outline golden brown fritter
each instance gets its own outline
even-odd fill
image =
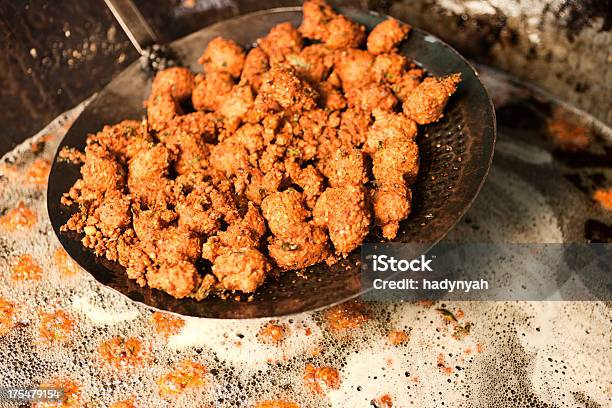
[[[182,110],[180,106],[170,93],[160,93],[151,95],[146,103],[148,124],[155,130],[161,130],[173,119],[178,115],[182,114]]]
[[[409,92],[403,105],[404,113],[419,124],[427,124],[439,120],[442,116],[443,110],[450,97],[456,90],[457,85],[460,81],[460,74],[455,74],[441,78],[428,77],[419,85],[410,92]]]
[[[365,41],[365,27],[350,20],[342,15],[338,15],[329,22],[328,31],[329,33],[325,41],[325,44],[332,49],[357,48]]]
[[[128,180],[128,186],[133,195],[147,204],[152,205],[164,196],[167,189],[172,182],[167,177],[171,162],[175,159],[172,151],[163,145],[158,144],[137,154],[129,163]]]
[[[348,185],[341,187],[329,188],[324,191],[318,200],[313,211],[314,223],[327,229],[337,254],[346,255],[359,246],[369,232],[371,220],[369,204],[367,200],[365,188],[361,186]]]
[[[198,235],[188,229],[179,227],[172,226],[162,230],[156,243],[158,250],[157,260],[163,263],[173,263],[179,260],[186,260],[194,263],[201,255],[201,248],[202,242]]]
[[[371,115],[368,113],[356,108],[349,108],[342,113],[340,127],[338,134],[339,137],[342,142],[350,146],[361,146],[366,140],[367,131],[371,121]]]
[[[241,76],[241,79],[245,81],[252,86],[255,91],[258,91],[261,84],[263,74],[270,68],[269,59],[267,54],[259,47],[255,47],[248,52],[246,56]]]
[[[319,82],[317,89],[320,96],[320,105],[324,108],[330,111],[338,111],[342,110],[347,106],[347,102],[341,90],[336,87],[329,81]]]
[[[401,23],[397,20],[393,18],[390,18],[380,23],[372,30],[367,39],[367,47],[368,51],[374,54],[380,54],[397,50],[397,46],[406,38],[410,30],[410,26],[406,24]]]
[[[276,192],[265,197],[261,204],[262,213],[268,224],[269,228],[273,234],[283,237],[287,237],[292,235],[292,231],[305,221],[309,215],[309,211],[304,206],[302,194],[294,189],[289,189],[282,192]]]
[[[272,28],[267,36],[259,40],[258,41],[258,47],[262,49],[268,56],[272,65],[284,61],[289,54],[298,54],[303,46],[303,42],[301,34],[288,22],[279,24]]]
[[[391,88],[396,96],[402,103],[407,101],[410,96],[412,90],[414,90],[421,82],[422,77],[424,73],[422,69],[412,68],[402,74],[400,78],[395,82],[391,84]]]
[[[210,41],[202,56],[199,58],[198,62],[203,65],[207,75],[213,72],[222,72],[230,74],[234,78],[240,77],[245,59],[245,54],[242,48],[232,40],[217,37]]]
[[[350,88],[346,93],[346,97],[348,102],[348,106],[359,109],[367,114],[371,113],[375,109],[391,111],[397,103],[397,99],[389,87],[384,84],[377,84],[372,82],[364,86]]]
[[[373,123],[367,131],[367,139],[363,148],[366,153],[373,154],[382,147],[386,141],[394,139],[400,139],[413,140],[417,134],[417,126],[415,122],[402,113],[396,113],[377,109],[372,112],[375,119]]]
[[[240,122],[244,117],[253,104],[254,98],[250,86],[246,85],[235,85],[231,91],[229,96],[221,103],[218,109],[218,112],[225,117],[226,127],[230,124],[233,126],[232,130],[235,130]]]
[[[195,133],[191,133],[178,129],[174,129],[172,133],[165,138],[165,145],[177,152],[176,159],[173,164],[174,171],[179,175],[201,170],[208,166],[208,158],[210,149],[208,145],[204,142],[203,138]]]
[[[113,155],[103,146],[95,144],[89,144],[85,150],[85,161],[81,169],[81,173],[83,181],[87,188],[102,193],[107,191],[124,188],[125,183],[125,170],[117,161]]]
[[[396,183],[407,182],[412,183],[416,178],[418,171],[419,160],[418,151],[418,147],[415,141],[406,139],[389,139],[382,143],[382,146],[374,152],[373,156],[372,171],[377,183]]]
[[[189,296],[199,285],[201,278],[196,268],[193,263],[186,261],[178,261],[173,264],[168,264],[164,263],[160,265],[159,269],[151,269],[146,275],[148,285],[154,288],[162,290],[179,299]]]
[[[131,212],[130,214],[131,203],[130,199],[117,190],[107,191],[101,204],[97,209],[97,218],[100,220],[98,226],[104,235],[111,237],[118,237],[123,229],[125,229],[131,222]]]
[[[263,77],[260,92],[257,97],[267,104],[276,103],[285,109],[291,109],[296,111],[307,110],[311,110],[317,106],[316,102],[318,95],[312,86],[297,76],[295,69],[278,65],[271,68]]]
[[[285,161],[285,169],[290,179],[302,189],[305,201],[308,208],[312,209],[317,199],[323,190],[325,180],[323,175],[312,165],[308,165],[303,168],[296,162],[292,160]]]
[[[192,93],[194,85],[194,75],[189,69],[182,67],[171,67],[157,73],[152,84],[152,94],[169,94],[177,101],[182,101],[190,97]]]
[[[288,63],[293,66],[299,76],[309,81],[314,84],[320,82],[328,76],[334,63],[334,54],[329,48],[322,44],[314,44],[304,48],[298,53],[292,54],[288,54],[286,58]]]
[[[410,212],[411,191],[403,182],[395,184],[384,184],[376,188],[373,193],[373,208],[376,224],[382,227],[383,236],[388,239],[393,239],[397,234],[399,227],[399,222],[406,219]]]
[[[107,125],[99,132],[93,135],[88,138],[88,144],[98,144],[107,148],[120,162],[124,164],[136,154],[140,151],[149,147],[153,140],[151,136],[147,131],[146,123],[133,120],[125,120],[115,125]]]
[[[337,15],[329,5],[323,0],[312,0],[310,1],[305,1],[303,5],[303,19],[302,23],[298,29],[301,34],[305,37],[313,40],[326,41],[330,35],[329,24]]]
[[[333,155],[323,167],[325,176],[328,178],[329,185],[333,187],[354,186],[361,186],[369,180],[366,171],[366,166],[364,154],[358,149],[346,147],[341,147],[335,151]]]
[[[186,196],[180,198],[175,207],[175,210],[178,215],[178,226],[194,232],[200,235],[206,235],[211,233],[220,227],[220,222],[221,214],[211,208],[211,201],[209,195],[197,189],[192,191]]]
[[[168,123],[166,128],[157,134],[159,140],[163,142],[169,137],[172,138],[173,133],[186,133],[200,139],[205,142],[215,142],[216,136],[222,117],[216,113],[206,113],[197,111],[176,117]]]
[[[224,100],[228,98],[232,91],[234,84],[230,74],[226,72],[218,72],[215,71],[208,73],[205,78],[203,75],[196,75],[194,88],[192,96],[192,103],[195,109],[207,111],[216,111],[220,107]]]
[[[294,229],[292,235],[285,237],[272,237],[268,246],[268,251],[271,257],[279,268],[286,270],[302,269],[328,259],[329,254],[328,237],[322,228],[306,223],[300,223],[298,228]]]
[[[375,56],[366,51],[358,49],[349,49],[338,52],[335,62],[334,70],[340,79],[345,92],[350,89],[371,83],[374,77],[372,69],[375,60]]]
[[[407,59],[403,55],[396,53],[386,53],[377,55],[372,66],[373,75],[376,82],[384,82],[392,84],[399,82],[405,72],[405,68],[407,65]]]
[[[232,291],[253,292],[264,282],[266,276],[271,269],[270,265],[263,254],[259,251],[255,249],[251,248],[247,249],[233,250],[221,255],[215,259],[212,268],[213,274],[218,278],[220,283],[227,289]]]
[[[411,186],[418,173],[417,125],[437,121],[459,81],[459,75],[421,80],[425,72],[396,51],[401,41],[408,35],[409,27],[391,18],[380,24],[367,36],[364,27],[337,13],[322,0],[305,1],[302,24],[297,30],[289,23],[278,24],[247,53],[233,41],[218,37],[210,41],[199,60],[205,73],[195,74],[184,68],[170,68],[156,74],[146,104],[147,120],[126,120],[87,137],[85,152],[71,152],[81,166],[81,177],[62,198],[62,204],[79,207],[62,229],[84,233],[81,243],[95,254],[124,266],[129,279],[181,298],[205,299],[208,295],[256,291],[270,274],[309,267],[320,262],[332,263],[358,248],[372,228],[380,228],[385,239],[393,239],[411,210]]]
[[[211,147],[210,162],[210,166],[214,169],[219,171],[227,175],[236,175],[246,170],[249,166],[249,155],[247,149],[240,145],[232,143],[232,139],[226,139],[225,141]]]

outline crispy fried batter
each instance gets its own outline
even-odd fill
[[[456,90],[457,85],[460,81],[460,74],[455,74],[442,78],[438,78],[428,77],[419,85],[410,92],[409,92],[403,105],[404,113],[419,124],[427,124],[439,120],[442,116],[443,110],[450,97]]]
[[[192,96],[192,103],[195,109],[207,111],[216,111],[221,105],[230,95],[234,85],[233,81],[230,74],[226,72],[220,72],[214,71],[209,73],[205,77],[201,75],[196,76],[194,88]]]
[[[241,76],[241,79],[245,81],[252,86],[254,90],[258,91],[261,84],[263,74],[269,69],[269,59],[267,54],[259,47],[255,47],[248,52],[246,56]]]
[[[369,205],[366,201],[366,189],[360,186],[348,185],[344,187],[327,188],[318,200],[313,211],[313,219],[316,224],[325,227],[328,231],[336,253],[346,255],[359,246],[368,233],[371,221]]]
[[[269,57],[271,65],[284,61],[289,54],[298,54],[303,46],[303,42],[301,34],[288,22],[279,24],[272,28],[267,36],[259,40],[258,41],[258,45]]]
[[[194,84],[194,75],[189,69],[182,67],[171,67],[157,73],[152,84],[152,94],[169,94],[177,101],[181,101],[189,98],[193,90]]]
[[[203,65],[207,75],[213,72],[222,72],[230,74],[234,78],[240,77],[241,72],[245,61],[245,54],[242,48],[232,40],[216,37],[208,45],[202,56],[199,58],[198,62]]]
[[[395,51],[397,49],[397,45],[405,39],[410,30],[410,26],[402,23],[395,19],[390,18],[380,23],[372,30],[367,39],[367,47],[368,51],[374,54],[381,54],[387,52]]]

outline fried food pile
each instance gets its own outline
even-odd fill
[[[357,248],[372,228],[380,228],[384,237],[392,240],[411,209],[411,185],[418,174],[419,154],[415,139],[419,126],[437,121],[460,80],[459,73],[442,78],[424,77],[424,71],[396,51],[411,29],[393,18],[380,23],[367,35],[364,27],[337,13],[322,0],[305,1],[301,26],[296,29],[289,23],[278,24],[248,52],[230,39],[216,38],[210,42],[199,60],[205,73],[195,74],[179,66],[159,72],[153,82],[145,121],[126,120],[88,137],[79,179],[61,201],[66,205],[78,204],[79,209],[62,229],[84,232],[83,246],[124,266],[130,278],[175,296],[202,299],[213,293],[254,292],[272,271],[301,269],[324,261],[331,263]]]

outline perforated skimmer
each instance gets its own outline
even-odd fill
[[[440,122],[422,127],[417,140],[421,156],[419,177],[413,188],[413,209],[409,218],[402,223],[395,242],[423,243],[425,247],[432,246],[445,236],[466,212],[481,188],[491,163],[496,134],[494,110],[490,99],[472,66],[452,48],[431,35],[415,28],[399,51],[422,66],[430,75],[439,76],[460,71],[463,80],[446,108],[444,117]],[[128,278],[120,265],[95,256],[81,245],[77,236],[59,231],[71,214],[70,210],[60,204],[60,198],[80,176],[78,166],[55,160],[51,170],[47,197],[48,212],[54,229],[66,251],[101,283],[135,300],[151,307],[185,315],[214,318],[244,318],[278,316],[313,310],[335,304],[357,296],[363,291],[360,282],[360,254],[357,250],[333,266],[316,265],[299,274],[293,271],[284,273],[277,279],[267,281],[254,295],[251,301],[224,300],[213,297],[199,302],[192,299],[176,299],[165,293],[148,287],[142,288]],[[145,114],[143,103],[150,88],[151,76],[142,71],[137,61],[131,65],[98,94],[75,122],[59,146],[84,149],[87,135],[98,131],[106,124],[117,123],[126,118],[142,118]],[[297,26],[301,20],[301,8],[292,7],[257,12],[212,25],[170,44],[182,63],[194,71],[201,71],[197,59],[210,40],[217,36],[229,38],[248,48],[256,38],[264,37],[275,24],[288,21]],[[351,9],[339,8],[340,12],[370,30],[387,17],[382,15]],[[377,241],[381,238],[371,234],[366,241]]]

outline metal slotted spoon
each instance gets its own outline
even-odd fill
[[[417,140],[421,154],[421,165],[418,179],[413,187],[413,210],[408,219],[404,221],[394,242],[419,243],[430,248],[446,235],[466,212],[477,195],[489,171],[496,135],[494,110],[490,99],[472,66],[456,51],[432,35],[414,28],[399,51],[422,66],[430,75],[439,76],[460,71],[463,80],[446,108],[444,117],[440,122],[422,127]],[[70,209],[60,204],[60,198],[80,176],[78,166],[59,161],[55,158],[50,174],[47,203],[52,226],[64,248],[76,262],[101,283],[136,301],[155,308],[183,315],[213,318],[248,318],[280,316],[318,309],[345,301],[363,293],[360,277],[360,254],[358,249],[335,265],[320,264],[310,267],[299,276],[294,271],[282,273],[278,279],[269,279],[254,295],[251,301],[224,300],[214,297],[199,301],[191,299],[176,299],[162,291],[140,286],[128,279],[123,267],[116,263],[97,257],[82,246],[76,234],[59,232],[72,213]],[[99,131],[104,125],[116,123],[128,118],[137,119],[145,116],[143,102],[148,96],[152,77],[141,69],[138,62],[134,62],[96,95],[69,130],[59,146],[84,149],[87,135]],[[287,7],[252,13],[215,24],[171,43],[171,48],[183,65],[198,73],[201,69],[197,60],[210,40],[218,35],[231,39],[247,48],[258,38],[265,36],[274,25],[288,21],[297,27],[302,19],[301,7]],[[340,12],[370,30],[387,16],[347,8],[338,8]],[[120,9],[113,10],[124,27],[145,22],[132,5],[132,18],[125,18],[124,1],[106,0]],[[130,37],[140,52],[154,41],[150,30],[140,27]],[[379,241],[377,236],[369,236],[365,241]]]

